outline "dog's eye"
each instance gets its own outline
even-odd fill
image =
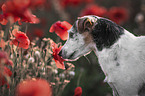
[[[69,33],[69,38],[73,38],[74,34],[75,33]]]

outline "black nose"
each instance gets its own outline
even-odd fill
[[[61,50],[58,55],[61,56],[62,56],[62,50]]]

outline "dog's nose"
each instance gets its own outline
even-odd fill
[[[61,56],[62,56],[62,50],[61,50],[58,55]]]

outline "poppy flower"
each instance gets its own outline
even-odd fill
[[[2,25],[6,25],[8,21],[4,18],[4,16],[0,14],[0,22]]]
[[[17,30],[18,29],[14,29],[12,32],[12,33],[15,37],[15,39],[14,39],[10,42],[11,46],[13,44],[16,46],[26,49],[28,49],[30,42],[30,41],[26,34],[22,32]]]
[[[16,96],[52,96],[52,90],[49,83],[45,80],[43,79],[34,79],[30,80],[25,80],[19,83],[16,88]]]
[[[24,8],[28,8],[31,2],[30,0],[12,0],[12,1],[14,5],[15,6],[22,9],[22,8],[26,9]]]
[[[8,89],[9,88],[8,79],[7,77],[10,77],[12,74],[11,70],[4,65],[13,65],[13,62],[10,60],[9,59],[6,52],[2,51],[0,51],[0,86],[7,84]]]
[[[13,18],[10,23],[13,23],[21,19],[21,21],[25,22],[34,23],[39,23],[39,19],[34,15],[32,13],[30,9],[31,2],[30,1],[32,0],[9,0],[11,1],[7,1],[2,5],[2,9],[3,15],[2,13],[3,19],[4,21],[5,19],[8,20],[9,18]],[[3,24],[2,22],[1,24]]]
[[[75,91],[74,96],[81,96],[82,94],[82,88],[80,87],[75,88],[75,89],[74,93]]]
[[[128,19],[129,16],[127,10],[125,8],[119,7],[114,7],[110,8],[110,9],[108,13],[108,16],[110,19],[118,24],[120,24],[124,22]]]
[[[95,1],[93,0],[84,0],[86,4],[87,3],[93,3]]]
[[[56,34],[63,40],[67,40],[68,36],[68,32],[67,31],[73,26],[66,21],[60,22],[62,21],[58,21],[54,23],[50,28],[49,32],[54,32],[54,30]]]
[[[13,63],[10,59],[9,61],[9,59],[6,52],[2,51],[0,51],[0,65],[1,67],[1,63],[8,65],[11,65],[12,67]]]
[[[44,35],[44,31],[41,29],[36,28],[33,30],[33,34],[37,37],[38,37],[42,38]]]
[[[0,47],[3,48],[5,47],[5,41],[2,39],[0,39]]]
[[[60,5],[64,8],[68,7],[69,6],[77,6],[81,4],[82,0],[60,0]]]
[[[0,72],[0,86],[7,84],[7,88],[9,88],[9,85],[6,79],[6,77],[10,77],[12,74],[11,70],[8,68],[4,66],[5,67],[0,67],[5,69],[1,69]]]
[[[31,10],[26,10],[23,15],[21,20],[24,22],[28,22],[31,23],[36,24],[40,22],[38,18],[34,15],[32,14]]]
[[[53,41],[52,44],[51,43],[53,54],[52,55],[57,67],[57,68],[64,69],[65,69],[64,62],[65,60],[61,57],[58,55],[62,47],[62,46],[57,47],[59,46],[55,43]]]
[[[105,7],[104,9],[104,7],[92,4],[91,5],[87,5],[80,13],[80,16],[91,15],[96,15],[101,17],[105,16],[105,15],[107,11]]]
[[[70,5],[75,6],[79,6],[77,5],[81,4],[82,0],[69,0]]]
[[[45,4],[46,0],[30,0],[31,2],[31,7],[33,7],[34,8]]]

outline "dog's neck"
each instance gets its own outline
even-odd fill
[[[103,47],[102,50],[98,50],[97,46],[96,48],[97,49],[93,51],[95,52],[97,57],[98,57],[98,60],[102,69],[105,74],[105,75],[109,73],[110,74],[111,74],[111,70],[112,72],[115,68],[116,69],[117,66],[121,66],[118,64],[120,64],[121,56],[123,56],[119,54],[125,53],[124,54],[124,55],[126,54],[130,54],[126,52],[134,51],[131,49],[133,48],[131,48],[135,41],[137,37],[132,34],[126,30],[124,28],[123,30],[124,34],[120,35],[120,36],[116,42],[111,46],[107,48],[108,47]]]
[[[100,51],[104,48],[110,48],[116,41],[117,43],[117,41],[120,37],[120,36],[124,34],[124,29],[120,26],[111,21],[106,19],[101,19],[101,18],[97,20],[96,25],[93,31],[92,30],[92,35],[93,39],[96,44],[97,49]]]

